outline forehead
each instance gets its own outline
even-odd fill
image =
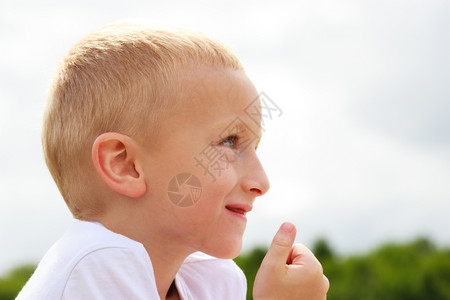
[[[229,68],[207,67],[202,67],[198,68],[189,68],[181,73],[181,88],[180,99],[184,106],[192,112],[205,113],[209,114],[231,112],[238,113],[243,112],[250,103],[258,100],[258,94],[253,84],[243,70],[237,70]]]
[[[261,134],[261,114],[251,116],[245,109],[259,101],[258,94],[254,86],[244,71],[225,68],[201,67],[203,68],[190,68],[178,74],[174,105],[168,109],[158,129],[158,136],[167,141],[184,139],[189,142],[193,136],[200,139],[208,139],[205,143],[216,139],[218,135],[230,129],[241,132],[243,127],[246,132],[259,138]]]

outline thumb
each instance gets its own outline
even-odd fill
[[[285,265],[290,254],[291,249],[295,239],[296,233],[296,228],[292,223],[286,222],[283,223],[274,237],[271,245],[263,261],[263,264],[268,264],[274,266],[285,266]]]

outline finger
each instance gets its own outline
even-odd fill
[[[296,228],[292,223],[284,222],[274,237],[271,245],[263,261],[263,264],[267,264],[284,267],[287,261],[293,244],[295,239],[296,233]]]
[[[325,290],[327,293],[330,287],[330,283],[328,278],[324,275],[323,276],[324,283],[325,289]]]
[[[301,244],[297,244],[292,247],[292,249],[290,255],[288,264],[301,265],[302,265],[307,262],[316,261],[318,261],[317,260],[311,250],[309,249],[305,246]]]

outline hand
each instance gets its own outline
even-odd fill
[[[303,245],[298,244],[293,245],[296,234],[296,230],[294,225],[290,223],[283,223],[273,239],[272,243],[265,257],[262,262],[255,279],[253,291],[253,296],[255,300],[268,299],[277,299],[324,300],[329,287],[329,281],[323,274],[323,270],[320,263],[309,249]]]

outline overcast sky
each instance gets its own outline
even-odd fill
[[[40,122],[49,81],[58,63],[73,44],[92,30],[102,25],[128,18],[199,30],[230,45],[241,59],[255,85],[283,110],[283,115],[267,121],[266,131],[258,151],[271,183],[271,191],[257,201],[250,215],[244,244],[246,249],[256,245],[267,245],[282,221],[293,221],[298,227],[298,241],[310,245],[319,236],[327,237],[336,250],[343,253],[364,251],[386,240],[404,241],[425,234],[441,245],[450,245],[450,34],[450,1],[398,0],[358,1],[352,0],[248,1],[56,1],[24,1],[2,0],[0,4],[0,247],[0,274],[16,264],[29,261],[36,262],[71,223],[72,219],[45,166],[40,145]]]

